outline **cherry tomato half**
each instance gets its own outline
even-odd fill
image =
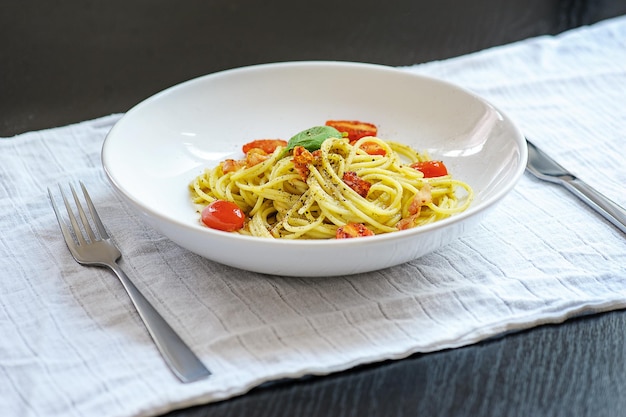
[[[287,141],[280,139],[257,139],[243,145],[242,150],[245,153],[252,149],[257,148],[262,150],[268,154],[270,154],[274,152],[278,146],[285,147],[287,146]]]
[[[348,134],[348,138],[351,143],[363,137],[368,136],[377,136],[377,128],[374,124],[353,120],[328,120],[325,124],[334,128],[343,133],[344,132]]]
[[[425,178],[430,178],[444,176],[449,174],[446,167],[442,161],[425,161],[423,162],[418,162],[411,164],[411,167],[414,168],[423,173]]]
[[[370,155],[377,155],[384,156],[386,155],[386,151],[377,143],[371,142],[365,142],[360,145],[360,148]]]
[[[243,228],[245,221],[245,216],[242,210],[234,203],[222,200],[217,200],[203,208],[201,215],[202,222],[207,226],[214,229],[230,232]]]

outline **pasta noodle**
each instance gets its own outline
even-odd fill
[[[410,164],[429,160],[428,155],[419,153],[405,145],[369,136],[351,143],[347,138],[329,138],[323,141],[319,150],[311,154],[304,150],[307,159],[303,162],[295,154],[284,156],[285,148],[280,146],[252,166],[242,163],[235,169],[225,169],[225,163],[207,169],[190,183],[189,187],[192,201],[200,212],[207,205],[217,200],[227,200],[235,203],[247,215],[246,225],[237,233],[268,238],[299,239],[326,239],[338,237],[338,229],[350,224],[362,225],[375,234],[382,234],[432,223],[463,211],[470,205],[473,195],[471,186],[448,175],[427,178]],[[362,195],[359,188],[351,183],[350,178],[370,188]],[[372,146],[383,151],[373,155],[365,151]],[[457,190],[461,191],[462,199],[457,196]]]

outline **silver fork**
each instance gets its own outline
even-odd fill
[[[82,226],[81,228],[65,195],[60,185],[59,187],[70,223],[69,227],[61,216],[50,189],[48,188],[49,197],[66,243],[74,259],[81,264],[108,267],[115,273],[121,282],[165,361],[176,376],[183,382],[192,382],[208,377],[211,373],[135,286],[116,262],[122,255],[106,231],[102,222],[83,183],[79,182],[81,187],[91,218],[97,229],[97,233],[93,230],[74,188],[70,183],[70,187]]]

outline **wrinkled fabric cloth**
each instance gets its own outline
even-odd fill
[[[100,153],[105,135],[122,115],[116,114],[81,123],[0,139],[0,416],[145,416],[240,395],[268,381],[337,372],[362,364],[405,357],[411,354],[465,346],[513,332],[578,316],[626,308],[626,236],[564,189],[526,174],[514,189],[475,230],[443,248],[404,265],[361,275],[327,278],[291,278],[266,276],[227,267],[191,254],[150,228],[115,194],[102,169]],[[621,205],[626,206],[623,142],[626,125],[626,17],[621,17],[553,36],[534,38],[456,58],[403,68],[408,71],[448,80],[482,96],[513,119],[529,138],[573,173]],[[118,280],[106,269],[79,266],[69,255],[47,196],[47,187],[84,181],[105,223],[123,252],[122,268],[213,373],[209,379],[190,384],[181,384],[165,365]]]

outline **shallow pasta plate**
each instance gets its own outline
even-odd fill
[[[179,245],[206,258],[238,268],[269,274],[291,276],[336,276],[372,271],[411,261],[440,248],[467,233],[511,190],[524,172],[528,150],[520,131],[507,116],[480,97],[451,84],[391,67],[345,62],[293,62],[260,65],[219,72],[191,80],[165,90],[138,104],[123,116],[106,137],[102,150],[102,161],[107,176],[118,193],[150,225]],[[468,183],[476,193],[471,206],[464,212],[426,226],[371,237],[335,240],[288,240],[251,237],[209,229],[200,223],[189,196],[188,184],[207,167],[213,167],[226,158],[242,158],[241,146],[252,139],[286,137],[330,119],[361,120],[377,124],[380,138],[401,142],[444,162],[454,177]]]

